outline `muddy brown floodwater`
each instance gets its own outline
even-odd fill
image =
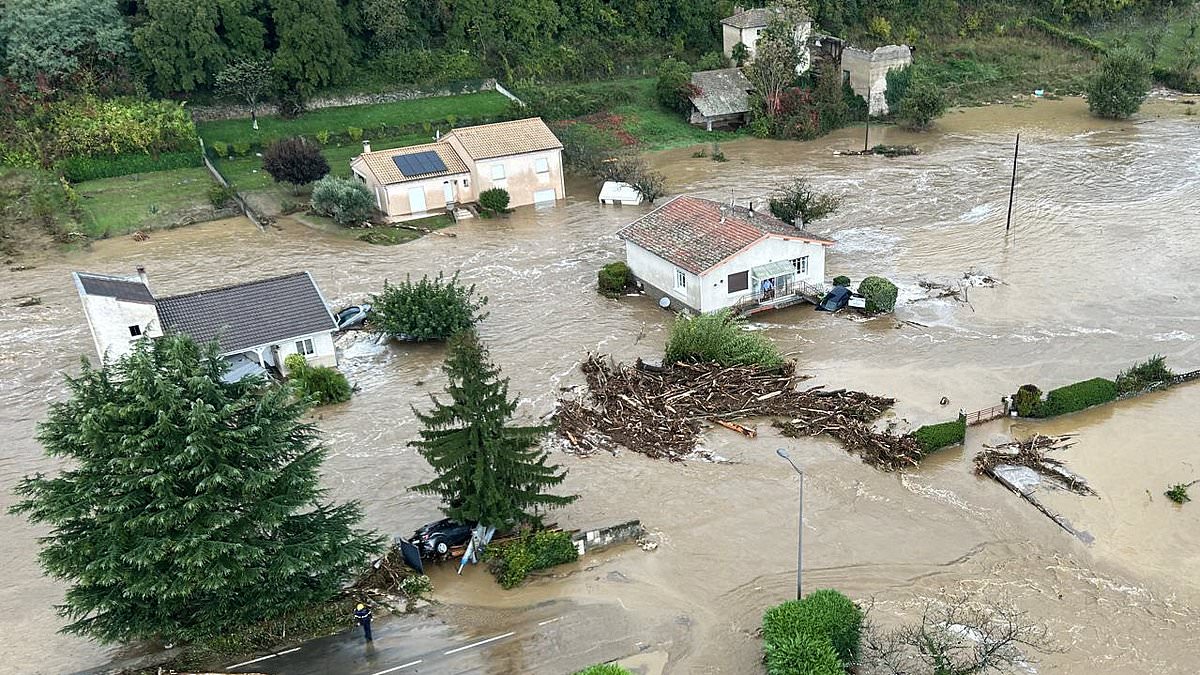
[[[857,599],[875,598],[876,614],[888,621],[942,589],[1003,597],[1047,622],[1065,652],[1042,657],[1041,673],[1196,673],[1200,655],[1200,505],[1171,506],[1162,495],[1168,484],[1199,478],[1200,385],[1194,384],[1042,424],[996,422],[970,430],[967,449],[946,451],[910,474],[883,474],[860,463],[829,440],[780,440],[768,427],[754,441],[717,429],[704,440],[731,464],[667,464],[638,456],[555,457],[570,470],[567,487],[583,497],[556,517],[569,527],[590,527],[638,516],[664,543],[650,554],[631,548],[605,553],[512,592],[500,591],[481,570],[433,572],[444,612],[469,630],[554,597],[595,615],[595,650],[578,649],[577,665],[631,654],[674,673],[756,672],[761,652],[754,631],[764,608],[794,593],[797,479],[773,451],[785,444],[806,468],[805,586],[840,588]],[[724,146],[729,163],[691,158],[687,149],[653,155],[673,190],[721,199],[762,197],[781,179],[799,174],[847,197],[842,210],[814,228],[838,240],[827,261],[827,275],[882,273],[902,286],[896,317],[863,322],[794,307],[756,323],[821,383],[894,395],[900,425],[949,419],[959,410],[987,407],[1025,381],[1051,387],[1120,369],[1156,352],[1180,370],[1200,367],[1200,154],[1200,123],[1175,112],[1119,124],[1095,121],[1078,101],[1041,102],[1026,108],[992,107],[953,113],[925,136],[876,128],[876,142],[920,144],[923,156],[893,159],[832,156],[861,143],[861,130],[847,130],[808,144],[745,140]],[[457,270],[492,300],[481,332],[521,398],[520,415],[530,421],[550,413],[560,388],[582,382],[576,363],[588,349],[628,360],[660,354],[670,317],[642,298],[603,299],[593,291],[597,267],[622,255],[614,231],[645,209],[599,207],[592,187],[575,183],[566,204],[458,225],[456,238],[432,236],[400,247],[373,247],[311,230],[290,220],[266,234],[237,219],[96,244],[90,250],[39,259],[35,270],[0,272],[0,425],[6,437],[0,462],[0,508],[12,504],[11,486],[25,473],[54,470],[33,437],[49,403],[64,396],[60,378],[93,350],[69,271],[126,273],[143,263],[157,292],[172,293],[302,269],[311,270],[332,303],[356,302],[390,278]],[[362,391],[349,403],[317,414],[331,453],[324,475],[333,499],[361,499],[370,526],[403,534],[436,515],[436,503],[405,488],[429,477],[429,468],[406,444],[417,431],[411,409],[442,388],[441,346],[374,345],[343,344],[343,366]],[[6,514],[0,517],[5,579],[0,598],[0,671],[57,673],[101,663],[111,654],[90,642],[56,634],[62,586],[41,576],[35,559],[38,530]],[[1033,431],[1080,434],[1064,458],[1097,485],[1099,498],[1054,497],[1056,506],[1097,539],[1090,547],[1074,539],[997,484],[970,475],[970,458],[980,445]],[[922,280],[954,284],[968,272],[994,276],[1002,285],[969,289],[969,303],[923,298]],[[1012,136],[1022,132],[1021,168],[1012,233],[1003,232]],[[495,670],[548,671],[519,644],[506,646]],[[41,296],[42,306],[20,309],[11,296]],[[608,639],[622,621],[635,627],[629,639]]]

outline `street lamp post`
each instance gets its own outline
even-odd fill
[[[778,448],[776,452],[780,457],[784,459],[789,463],[799,476],[799,518],[797,552],[797,569],[796,592],[796,599],[800,600],[802,596],[803,526],[803,500],[804,480],[805,476],[803,470],[793,462],[784,448]]]

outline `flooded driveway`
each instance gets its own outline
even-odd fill
[[[831,441],[779,439],[765,424],[754,441],[717,429],[704,442],[734,463],[673,465],[634,455],[557,458],[570,469],[567,487],[583,497],[556,517],[569,528],[605,525],[636,516],[663,541],[654,553],[629,548],[591,558],[510,593],[501,590],[480,570],[433,572],[445,616],[466,631],[521,621],[527,608],[556,598],[606,618],[619,606],[622,628],[605,618],[555,648],[579,661],[519,659],[527,672],[554,672],[632,653],[665,654],[668,672],[753,672],[761,654],[754,632],[764,607],[787,598],[795,585],[796,477],[773,453],[782,444],[806,465],[805,586],[838,588],[857,598],[875,597],[881,619],[905,614],[911,601],[947,589],[1007,598],[1046,622],[1068,653],[1045,656],[1046,673],[1193,673],[1200,644],[1199,506],[1165,507],[1164,478],[1194,479],[1200,384],[1037,425],[1001,421],[970,430],[966,451],[949,450],[909,475],[886,475],[863,465]],[[923,156],[891,159],[833,156],[833,150],[861,147],[861,128],[803,144],[748,140],[724,145],[728,163],[693,157],[689,148],[651,158],[670,178],[670,190],[721,199],[763,198],[778,181],[798,174],[847,197],[841,212],[812,228],[839,241],[827,259],[827,274],[883,274],[902,286],[897,317],[862,322],[797,308],[764,317],[759,325],[821,383],[895,396],[897,421],[922,424],[993,404],[1025,381],[1047,388],[1118,370],[1158,352],[1179,370],[1200,368],[1200,283],[1195,275],[1200,249],[1200,122],[1181,116],[1148,117],[1145,123],[1104,123],[1091,119],[1077,100],[953,113],[925,136],[877,128],[871,142],[919,143]],[[0,426],[7,436],[0,462],[0,508],[12,504],[11,486],[25,473],[54,470],[33,437],[48,403],[62,396],[61,376],[94,350],[68,272],[124,273],[145,264],[155,292],[168,294],[307,268],[332,303],[356,303],[391,279],[457,270],[491,300],[481,331],[521,399],[519,414],[530,421],[550,413],[559,389],[582,381],[575,364],[590,349],[625,360],[660,354],[670,317],[644,299],[605,300],[594,292],[597,268],[623,254],[613,232],[645,209],[599,207],[592,186],[570,183],[567,203],[459,225],[455,237],[429,236],[401,247],[375,247],[313,231],[288,219],[267,233],[237,219],[94,245],[90,250],[36,261],[35,270],[0,272]],[[406,488],[429,477],[428,466],[406,444],[417,432],[411,409],[442,388],[441,346],[343,343],[343,368],[362,390],[351,402],[317,413],[331,455],[324,475],[333,499],[361,499],[370,526],[405,534],[436,515],[437,503]],[[6,581],[0,593],[0,671],[58,673],[103,662],[105,649],[55,632],[62,622],[51,611],[63,588],[41,576],[35,560],[37,530],[6,514],[0,518]],[[1088,548],[999,486],[970,475],[970,458],[979,445],[1034,430],[1081,433],[1066,460],[1096,484],[1101,497],[1060,506],[1098,539]],[[954,285],[967,273],[994,276],[1001,285],[970,288],[966,301],[924,298],[922,280]],[[1013,229],[1003,232],[1013,135],[1022,132],[1022,156]],[[18,309],[15,296],[40,296],[43,305]]]

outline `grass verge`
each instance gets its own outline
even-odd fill
[[[384,226],[370,229],[357,236],[357,240],[378,245],[395,245],[405,243],[422,237],[425,233],[398,226]],[[449,215],[443,214],[418,220],[408,221],[403,225],[406,225],[436,230],[453,225],[456,221]]]
[[[74,186],[79,196],[83,230],[90,238],[104,238],[140,230],[170,227],[211,219],[216,213],[208,199],[208,191],[214,183],[204,168],[187,168],[82,182]]]
[[[259,130],[254,132],[248,119],[220,120],[197,124],[199,134],[210,146],[214,143],[265,142],[273,139],[300,135],[315,137],[318,132],[343,133],[350,127],[365,129],[383,125],[392,126],[449,123],[449,119],[475,118],[502,115],[508,108],[509,100],[499,93],[489,91],[455,96],[426,98],[392,102],[321,109],[305,113],[295,119],[285,119],[275,116],[259,117]]]

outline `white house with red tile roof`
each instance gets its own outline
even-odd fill
[[[634,221],[617,233],[625,241],[627,262],[633,274],[655,298],[669,298],[672,305],[707,313],[756,301],[769,304],[824,285],[825,249],[835,242],[761,212],[697,197],[682,195],[674,198]]]

